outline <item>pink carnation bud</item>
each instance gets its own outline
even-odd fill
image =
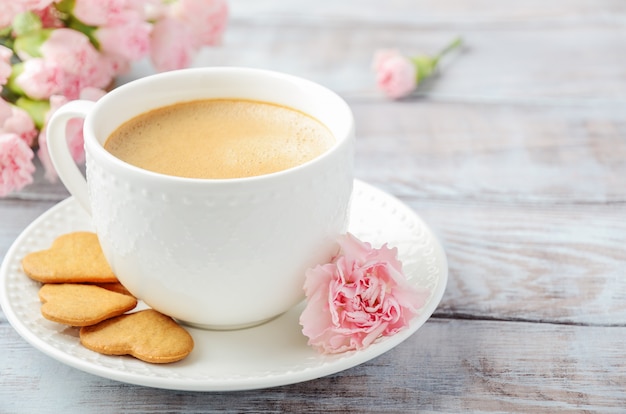
[[[410,57],[405,56],[395,49],[383,49],[376,51],[372,65],[377,77],[377,86],[389,97],[393,99],[401,98],[408,95],[417,88],[418,83],[434,74],[439,62],[445,55],[462,46],[462,38],[457,37],[444,47],[440,52],[433,56],[425,55],[421,55]]]
[[[14,134],[0,133],[0,198],[10,193],[21,189],[33,181],[33,175],[35,167],[32,161],[34,155],[32,150],[18,135]]]
[[[396,99],[409,95],[417,86],[417,69],[414,63],[408,58],[395,50],[380,50],[375,53],[373,66],[377,76],[377,85],[389,98]]]

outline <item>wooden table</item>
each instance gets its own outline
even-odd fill
[[[395,1],[385,2],[369,0],[331,1],[231,0],[232,17],[222,48],[204,50],[194,65],[240,65],[275,69],[310,78],[339,92],[355,112],[358,133],[356,177],[398,197],[416,211],[437,232],[448,255],[450,275],[447,291],[435,315],[408,340],[376,359],[337,374],[303,383],[256,391],[213,393],[168,391],[120,383],[81,372],[49,358],[26,343],[0,314],[0,412],[7,413],[258,411],[263,412],[529,412],[626,412],[626,3],[618,0],[529,0],[521,2],[490,0]],[[458,34],[466,41],[462,52],[444,61],[440,75],[421,85],[417,96],[399,102],[389,101],[376,89],[370,65],[375,48],[396,47],[407,53],[433,53]],[[0,258],[28,223],[68,195],[60,184],[50,185],[39,176],[35,184],[0,201]],[[137,65],[126,80],[151,71],[146,65]]]

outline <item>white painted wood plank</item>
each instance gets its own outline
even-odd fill
[[[7,414],[33,412],[101,413],[106,412],[144,413],[233,412],[328,412],[333,413],[482,412],[557,413],[583,410],[618,413],[626,405],[626,367],[623,356],[623,345],[626,340],[626,328],[598,328],[560,325],[433,319],[404,343],[373,361],[335,375],[299,384],[258,391],[226,393],[202,393],[159,390],[119,383],[80,372],[54,361],[26,344],[0,318],[0,335],[4,338],[3,355],[0,359],[0,412]]]
[[[464,24],[468,26],[506,25],[510,27],[516,24],[532,25],[575,24],[581,22],[596,22],[604,24],[624,24],[623,14],[626,10],[626,6],[621,0],[543,0],[507,1],[481,0],[392,0],[382,3],[375,0],[317,0],[314,7],[310,7],[310,2],[306,0],[298,0],[286,2],[282,0],[234,0],[230,2],[233,19],[238,20],[299,24],[322,21],[326,24],[341,24],[347,21],[357,21],[363,24],[381,25],[379,24],[444,26]]]
[[[625,108],[609,106],[577,107],[435,104],[417,100],[390,105],[380,102],[352,106],[357,124],[357,143],[356,166],[358,177],[383,187],[394,194],[408,198],[494,202],[523,207],[527,205],[610,203],[623,203],[626,199],[626,135]]]
[[[0,262],[1,262],[10,246],[21,232],[34,220],[56,203],[55,201],[40,201],[28,200],[6,199],[0,199]]]
[[[235,8],[230,26],[220,47],[203,49],[192,66],[250,66],[287,72],[317,81],[346,96],[360,99],[385,100],[377,88],[371,66],[374,53],[378,48],[396,48],[409,55],[434,54],[455,37],[461,35],[466,43],[462,52],[443,60],[439,76],[422,85],[417,94],[428,99],[448,102],[576,105],[601,103],[626,106],[626,79],[622,68],[626,67],[626,54],[619,53],[626,45],[626,6],[615,11],[616,24],[600,24],[588,19],[564,23],[556,22],[534,29],[531,18],[520,26],[512,26],[506,21],[498,27],[482,26],[471,27],[453,23],[424,27],[414,24],[379,24],[377,19],[361,17],[363,10],[385,15],[385,7],[368,4],[354,8],[356,17],[347,20],[329,21],[323,11],[298,13],[273,21],[250,5],[249,18],[242,19]],[[154,72],[148,63],[142,62],[134,67],[132,72],[119,79],[123,82]],[[340,1],[325,4],[341,16]],[[393,11],[395,17],[406,16],[401,7]],[[582,7],[574,12],[582,17],[588,8]],[[318,16],[312,21],[302,21],[303,16]],[[273,17],[281,14],[267,8]],[[293,7],[298,8],[297,3],[286,2]]]
[[[417,200],[408,202],[437,232],[447,253],[450,269],[450,277],[445,296],[437,314],[441,316],[583,324],[598,326],[606,325],[626,326],[626,281],[624,274],[626,267],[626,209],[624,205],[610,206],[592,205],[544,207],[526,205],[503,206],[486,203],[452,203]]]

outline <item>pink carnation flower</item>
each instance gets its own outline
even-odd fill
[[[309,338],[308,344],[325,353],[338,353],[350,350],[359,350],[368,346],[381,336],[391,336],[406,327],[424,304],[429,294],[427,291],[419,291],[409,284],[402,272],[402,267],[397,258],[397,248],[390,249],[385,245],[376,250],[368,243],[362,242],[352,235],[348,234],[339,239],[340,252],[329,263],[307,270],[304,288],[307,299],[307,304],[300,317],[300,323],[303,327],[302,333]]]
[[[124,8],[126,0],[75,0],[74,7],[72,11],[72,14],[83,23],[93,26],[99,26],[104,25],[116,17]]]
[[[188,26],[182,22],[169,17],[165,17],[154,24],[152,35],[150,53],[151,60],[155,68],[160,72],[184,68],[188,66],[191,62],[193,55],[196,50],[194,46],[193,35]]]
[[[411,57],[404,56],[398,51],[394,49],[383,49],[376,51],[373,61],[373,68],[376,73],[377,79],[377,85],[389,98],[396,99],[407,96],[417,88],[419,82],[420,82],[434,74],[440,60],[448,53],[462,46],[462,39],[458,36],[437,54],[433,56],[423,55]]]
[[[35,167],[32,161],[34,155],[32,149],[16,134],[0,133],[0,198],[10,193],[21,189],[33,181],[33,175]]]
[[[52,31],[49,37],[40,47],[41,53],[45,59],[60,66],[66,74],[65,90],[61,93],[70,99],[76,99],[80,91],[86,87],[94,87],[103,89],[111,83],[114,74],[111,67],[92,45],[88,37],[81,32],[65,28],[61,28]]]
[[[182,21],[190,28],[194,35],[196,48],[203,45],[215,45],[219,43],[226,26],[228,15],[228,8],[226,0],[180,0],[172,4],[172,16]]]
[[[55,62],[39,58],[34,58],[23,61],[23,70],[15,79],[16,84],[23,90],[26,95],[34,99],[42,100],[47,99],[52,95],[62,93],[65,88],[65,72],[61,66]]]
[[[0,98],[0,133],[5,134],[14,134],[20,137],[28,146],[32,145],[33,140],[37,134],[37,130],[33,120],[26,111],[7,102]]]
[[[417,69],[414,63],[408,58],[399,53],[397,50],[380,50],[375,53],[373,65],[377,78],[377,85],[389,98],[396,99],[409,95],[417,86]]]
[[[116,18],[95,31],[95,36],[100,46],[100,50],[105,53],[113,55],[118,55],[130,61],[138,60],[147,55],[150,45],[150,35],[152,28],[151,24],[143,20],[141,15],[132,11],[128,11],[119,14]]]

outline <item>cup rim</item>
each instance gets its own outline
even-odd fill
[[[291,175],[295,172],[308,169],[326,160],[354,139],[354,116],[347,102],[335,92],[325,86],[298,76],[277,71],[249,67],[222,66],[216,67],[189,68],[154,74],[137,79],[117,87],[98,100],[85,118],[84,127],[84,144],[86,154],[113,168],[121,169],[145,180],[177,183],[191,185],[200,185],[208,183],[231,185],[235,183],[254,183]],[[341,116],[345,117],[343,133],[338,136],[327,124],[314,115],[297,108],[293,108],[317,119],[330,129],[336,139],[335,143],[326,151],[313,159],[290,168],[266,174],[245,177],[227,178],[198,178],[175,176],[143,169],[119,159],[105,149],[103,143],[97,138],[94,125],[96,114],[116,104],[116,102],[140,88],[145,89],[158,82],[169,82],[191,76],[204,77],[235,76],[263,77],[267,79],[282,80],[309,92],[314,92],[332,99],[341,112]],[[171,104],[199,99],[246,99],[289,106],[271,99],[248,98],[235,94],[238,96],[212,96],[204,98],[172,99],[169,103],[151,106],[147,111]],[[128,115],[122,122],[127,121],[146,111],[141,111],[136,114]],[[120,126],[121,122],[114,126]]]

